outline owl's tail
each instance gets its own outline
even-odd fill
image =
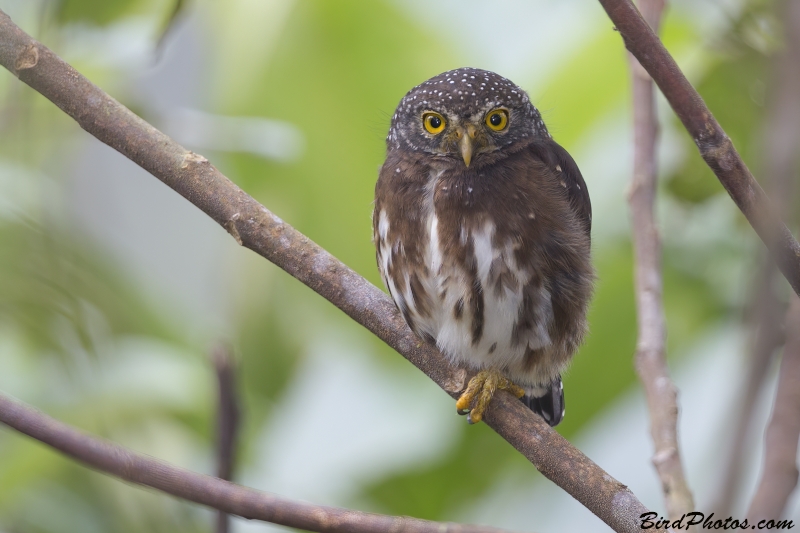
[[[565,404],[562,380],[559,375],[545,390],[544,395],[538,396],[527,394],[519,399],[534,412],[540,415],[551,427],[555,427],[563,420],[565,413]]]

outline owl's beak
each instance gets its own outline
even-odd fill
[[[469,167],[472,158],[474,147],[474,142],[477,132],[477,128],[471,124],[467,124],[465,128],[459,127],[457,130],[457,134],[459,138],[459,146],[461,154],[466,166]]]

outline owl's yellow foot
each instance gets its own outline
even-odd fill
[[[459,414],[469,413],[468,422],[472,424],[480,422],[487,407],[497,389],[506,390],[519,398],[526,394],[524,390],[512,382],[495,369],[481,371],[471,379],[466,389],[458,400],[456,406]]]

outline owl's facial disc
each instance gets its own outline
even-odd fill
[[[509,80],[492,72],[471,68],[461,68],[440,74],[411,89],[400,102],[393,116],[387,140],[388,147],[426,153],[437,158],[431,161],[447,159],[454,163],[462,162],[471,168],[482,165],[485,155],[515,144],[522,145],[537,138],[550,138],[538,111],[531,103],[525,91]]]
[[[446,107],[435,111],[429,108],[421,113],[420,123],[424,132],[434,143],[430,152],[445,156],[456,157],[460,156],[468,168],[474,157],[484,152],[490,152],[496,150],[501,142],[500,137],[504,136],[509,128],[511,118],[509,108],[490,104],[467,114]]]

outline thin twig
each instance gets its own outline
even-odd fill
[[[82,128],[144,168],[219,223],[240,243],[271,261],[324,297],[396,350],[455,398],[465,385],[466,373],[451,366],[443,356],[412,333],[388,296],[268,210],[225,177],[203,157],[187,150],[134,114],[90,82],[44,46],[27,35],[0,11],[0,63],[76,120]],[[543,474],[565,490],[617,532],[640,532],[640,516],[649,511],[625,485],[616,480],[585,456],[511,395],[501,390],[495,397],[485,417],[485,422],[526,457]]]
[[[736,420],[736,425],[730,442],[730,449],[724,467],[720,470],[721,478],[715,502],[710,507],[718,516],[729,516],[734,510],[734,503],[741,485],[745,455],[745,446],[748,436],[752,431],[758,396],[764,384],[768,369],[776,351],[784,342],[783,317],[785,313],[784,305],[778,297],[775,288],[779,274],[773,261],[764,252],[752,288],[752,304],[749,313],[749,328],[751,332],[747,372],[739,403],[730,407]]]
[[[770,251],[776,263],[796,293],[800,294],[800,245],[773,209],[767,196],[755,180],[728,137],[709,110],[698,93],[690,84],[666,49],[630,0],[599,0],[623,38],[626,48],[632,53],[653,79],[697,145],[701,155]]]
[[[777,519],[782,515],[788,499],[797,484],[798,478],[797,455],[800,436],[800,299],[794,295],[786,319],[787,342],[784,349],[772,417],[766,432],[764,468],[759,486],[747,514],[749,520],[754,523],[762,519]]]
[[[763,128],[762,165],[765,176],[765,188],[775,200],[775,206],[784,218],[790,219],[793,191],[798,162],[797,148],[800,144],[800,12],[796,1],[783,1],[785,11],[781,18],[785,21],[787,44],[785,50],[772,59],[771,78],[767,94],[767,113]],[[737,495],[741,487],[746,437],[752,430],[756,401],[765,381],[768,369],[778,348],[785,343],[784,322],[786,307],[776,282],[778,274],[774,262],[768,257],[762,257],[751,291],[751,307],[748,318],[752,337],[747,376],[740,404],[732,407],[737,416],[737,423],[731,441],[731,449],[721,481],[717,501],[712,508],[717,514],[730,515]]]
[[[441,523],[407,517],[396,517],[317,505],[291,500],[176,467],[165,462],[133,452],[119,445],[83,433],[0,393],[0,422],[20,432],[36,439],[89,466],[129,482],[150,487],[180,498],[246,518],[261,520],[281,525],[318,532],[365,533],[383,533],[391,531],[400,531],[412,533],[500,533],[504,530],[491,527]]]
[[[638,324],[638,335],[636,357],[636,368],[645,390],[651,421],[651,433],[655,448],[652,460],[661,481],[668,516],[674,520],[694,510],[693,498],[686,481],[680,455],[677,434],[678,409],[676,388],[671,380],[666,359],[666,330],[662,296],[661,245],[654,215],[654,207],[657,185],[656,149],[658,126],[652,79],[631,55],[634,132],[634,170],[629,197],[635,260],[635,282]],[[653,29],[657,31],[665,4],[665,0],[639,0],[640,11]]]
[[[212,355],[218,386],[217,444],[217,477],[227,481],[231,481],[234,467],[236,445],[240,414],[239,403],[236,391],[236,372],[235,361],[230,349],[226,346],[219,345],[213,350]],[[216,523],[216,533],[228,533],[229,527],[229,519],[227,513],[221,510],[217,512]]]
[[[798,477],[797,458],[798,439],[800,435],[800,300],[793,296],[785,321],[785,342],[771,420],[766,432],[764,468],[759,486],[748,511],[750,519],[777,518],[782,514],[789,496],[796,486]],[[765,165],[770,171],[772,188],[783,201],[778,203],[782,213],[791,213],[792,200],[797,191],[795,186],[800,159],[797,149],[800,144],[800,4],[794,0],[785,0],[782,4],[782,19],[785,23],[786,47],[775,59],[773,66],[774,92],[771,96],[765,136],[767,140]]]

